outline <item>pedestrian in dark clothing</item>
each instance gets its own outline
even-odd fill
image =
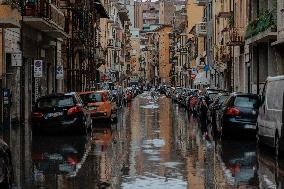
[[[201,129],[202,133],[208,132],[207,131],[207,117],[208,107],[206,101],[204,97],[201,98],[200,111],[200,119]]]

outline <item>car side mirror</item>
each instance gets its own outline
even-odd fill
[[[264,105],[263,104],[265,100],[265,96],[259,95],[258,98],[258,106]]]

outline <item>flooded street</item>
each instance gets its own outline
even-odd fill
[[[148,94],[144,93],[137,98],[120,112],[117,124],[108,125],[103,123],[97,123],[92,135],[88,137],[72,136],[41,136],[33,138],[31,176],[26,177],[26,188],[75,189],[87,189],[106,188],[117,189],[121,188],[126,189],[144,188],[162,189],[171,188],[180,189],[243,188],[282,188],[284,184],[284,164],[280,160],[277,164],[267,149],[257,150],[254,140],[247,139],[227,141],[214,140],[205,130],[201,130],[196,119],[189,115],[186,111],[174,104],[168,98],[161,96],[157,102],[152,101]]]

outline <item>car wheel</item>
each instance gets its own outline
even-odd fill
[[[256,132],[256,141],[257,147],[260,147],[261,141],[260,142],[259,129],[257,125]]]

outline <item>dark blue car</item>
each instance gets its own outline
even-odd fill
[[[223,136],[233,135],[237,134],[248,133],[256,133],[256,124],[258,113],[258,96],[254,94],[232,93],[225,101],[223,105],[216,113],[216,121],[217,131]]]

